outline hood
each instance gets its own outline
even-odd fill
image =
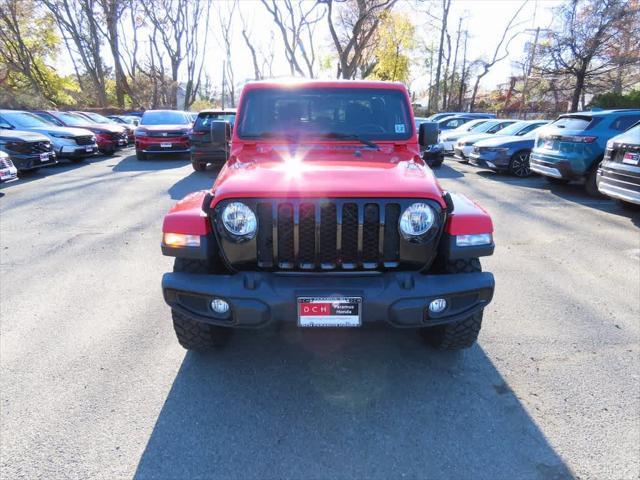
[[[86,123],[88,124],[78,127],[72,127],[77,128],[89,130],[95,133],[113,133],[120,134],[126,131],[124,128],[116,125],[100,124]]]
[[[491,135],[491,138],[487,138],[476,142],[473,146],[484,147],[511,147],[517,145],[524,146],[522,147],[528,146],[532,148],[534,144],[534,137],[518,136],[509,136]]]
[[[163,125],[139,125],[138,128],[143,129],[150,131],[157,132],[167,131],[190,130],[193,126],[190,124],[167,124]]]
[[[82,136],[93,136],[93,132],[89,130],[81,128],[71,127],[47,126],[49,127],[32,127],[27,130],[34,132],[38,132],[46,135],[51,134],[59,134],[77,137]]]
[[[478,141],[491,138],[495,138],[496,134],[488,134],[484,133],[486,134],[477,134],[461,136],[460,141],[464,141],[466,143],[470,142],[474,143]]]
[[[40,133],[32,131],[12,130],[0,130],[0,140],[14,140],[32,142],[39,142],[44,141],[49,142],[50,140],[48,137]]]
[[[293,156],[287,152],[270,151],[265,153],[240,153],[238,159],[229,161],[218,176],[214,186],[215,202],[228,198],[300,198],[309,197],[412,198],[426,198],[435,200],[444,207],[443,193],[431,169],[413,153],[407,150],[400,152],[381,146],[381,151],[355,148],[314,151],[309,151]],[[355,152],[361,152],[359,158]]]

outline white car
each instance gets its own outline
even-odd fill
[[[446,131],[440,134],[439,143],[445,154],[449,154],[453,153],[455,143],[460,138],[471,133],[481,132],[484,130],[480,130],[481,126],[492,120],[490,119],[476,119],[468,122],[454,129]]]
[[[8,182],[12,181],[17,180],[17,168],[15,167],[8,154],[3,151],[0,151],[0,183]]]
[[[469,134],[460,137],[454,145],[454,157],[459,160],[467,161],[470,154],[473,148],[473,144],[477,141],[492,137],[497,134],[514,135],[513,130],[507,130],[505,128],[517,123],[528,123],[515,120],[493,120],[488,122],[484,132]],[[505,133],[505,129],[509,133]],[[517,129],[519,131],[521,127]]]

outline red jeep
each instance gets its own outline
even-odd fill
[[[180,344],[189,350],[220,346],[234,328],[260,328],[275,322],[295,322],[301,328],[326,327],[359,327],[367,323],[384,322],[396,327],[418,329],[433,347],[452,349],[471,347],[481,328],[483,308],[493,299],[494,275],[482,271],[478,257],[493,254],[492,218],[470,199],[443,191],[429,167],[421,160],[419,144],[433,144],[426,129],[416,132],[409,96],[403,84],[362,81],[302,81],[298,82],[254,82],[245,86],[240,100],[229,159],[211,190],[192,193],[174,206],[164,219],[162,254],[176,257],[173,272],[162,276],[163,297],[172,309],[173,323]],[[212,133],[222,135],[230,129],[219,128]]]

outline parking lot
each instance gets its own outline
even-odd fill
[[[2,470],[7,478],[381,478],[564,479],[636,479],[640,468],[640,325],[640,215],[608,199],[594,199],[575,186],[549,186],[542,177],[520,179],[478,170],[449,160],[436,172],[444,187],[476,198],[492,215],[495,226],[496,253],[482,262],[496,277],[496,296],[487,310],[478,345],[459,354],[428,350],[412,332],[387,329],[301,331],[293,327],[259,332],[238,332],[225,350],[208,354],[187,353],[177,344],[160,288],[161,274],[171,268],[172,260],[160,254],[161,222],[170,205],[189,192],[210,187],[217,172],[195,172],[184,158],[137,161],[128,149],[118,156],[93,158],[88,165],[60,163],[0,189],[1,313],[0,333]]]

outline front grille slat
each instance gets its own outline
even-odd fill
[[[258,220],[256,244],[257,268],[280,270],[322,271],[333,270],[351,271],[396,268],[400,263],[400,236],[398,230],[398,222],[401,210],[401,202],[390,200],[308,199],[257,200],[255,207]]]

